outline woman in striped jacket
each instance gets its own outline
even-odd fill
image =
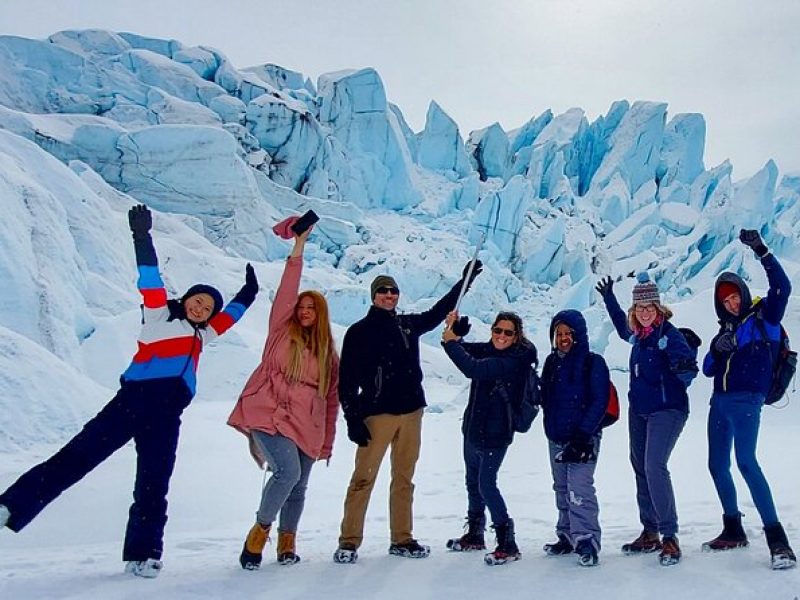
[[[259,288],[252,265],[247,264],[245,285],[224,309],[222,296],[215,288],[204,284],[192,286],[180,300],[169,300],[159,272],[157,258],[150,234],[152,215],[143,204],[129,210],[129,223],[132,230],[139,278],[138,286],[143,298],[141,331],[138,340],[138,350],[130,365],[120,378],[121,386],[115,397],[71,440],[52,457],[28,471],[0,496],[0,525],[19,532],[60,494],[81,479],[131,439],[135,441],[137,465],[133,504],[130,509],[123,550],[126,572],[145,577],[157,577],[162,567],[163,532],[167,519],[167,492],[175,461],[181,414],[194,397],[199,357],[205,345],[224,333],[238,321],[254,300]]]

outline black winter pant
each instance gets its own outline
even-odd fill
[[[134,439],[137,455],[137,469],[133,496],[134,501],[130,508],[123,552],[123,561],[137,561],[149,558],[160,559],[163,547],[163,533],[167,518],[167,492],[175,461],[181,414],[192,398],[181,379],[171,378],[139,382],[124,382],[116,395],[97,415],[84,425],[83,429],[52,457],[28,471],[0,496],[0,502],[10,510],[10,517],[7,526],[14,531],[20,531],[60,494],[77,482],[130,440]]]

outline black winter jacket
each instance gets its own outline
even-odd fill
[[[419,337],[438,326],[454,308],[461,286],[461,280],[429,310],[419,314],[401,314],[372,306],[365,317],[351,326],[346,332],[342,347],[339,378],[339,398],[346,419],[358,419],[377,414],[408,414],[426,405],[422,383],[423,375],[420,364]]]
[[[462,432],[471,444],[480,449],[496,448],[508,446],[513,441],[512,413],[512,403],[520,404],[526,372],[530,365],[537,362],[537,351],[533,345],[516,344],[505,350],[497,350],[491,342],[477,343],[465,343],[451,341],[444,344],[445,351],[462,373],[471,379],[469,398],[463,417]]]

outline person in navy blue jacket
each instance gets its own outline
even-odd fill
[[[550,460],[558,517],[556,528],[558,541],[543,548],[548,555],[578,554],[578,563],[583,566],[597,565],[601,541],[601,532],[598,518],[599,510],[594,484],[594,477],[601,436],[601,424],[609,401],[610,387],[609,371],[602,356],[590,352],[586,323],[582,314],[576,310],[564,310],[554,315],[550,327],[551,351],[544,364],[541,381],[542,401],[545,433],[548,439]]]
[[[661,565],[671,565],[680,561],[681,553],[677,538],[678,522],[674,492],[668,467],[668,460],[688,417],[689,409],[687,388],[698,372],[695,350],[690,347],[682,333],[669,322],[673,312],[661,303],[658,288],[646,273],[641,273],[633,290],[633,303],[625,314],[613,293],[613,283],[610,277],[601,280],[596,288],[601,295],[618,335],[632,345],[629,362],[630,376],[628,400],[630,459],[635,473],[638,509],[643,530],[638,539],[621,547],[625,554],[660,552],[659,558]]]
[[[174,464],[182,413],[194,396],[198,362],[204,345],[224,333],[238,321],[254,300],[259,288],[252,265],[247,264],[245,285],[224,309],[222,296],[214,287],[204,284],[193,285],[180,300],[168,300],[151,237],[152,215],[143,204],[128,211],[139,275],[138,286],[143,298],[142,321],[137,353],[120,379],[121,386],[115,397],[71,440],[53,456],[24,474],[0,496],[0,525],[18,532],[64,491],[76,483],[131,439],[135,441],[137,456],[136,478],[123,549],[126,572],[143,577],[157,577],[162,567],[163,532],[167,519],[167,492]]]
[[[453,325],[458,319],[458,313],[454,311],[448,315],[442,341],[446,353],[461,372],[471,380],[469,397],[462,422],[463,444],[468,499],[467,534],[447,542],[447,547],[455,551],[484,550],[485,509],[489,509],[497,539],[497,548],[485,557],[487,564],[494,565],[518,560],[521,556],[515,540],[514,524],[508,513],[506,504],[497,485],[497,475],[513,437],[512,413],[515,403],[520,404],[527,372],[537,361],[536,347],[525,337],[521,318],[514,312],[499,312],[492,325],[490,342],[466,343],[453,331]]]
[[[754,250],[765,270],[769,285],[767,297],[753,299],[747,285],[738,275],[727,271],[718,276],[714,290],[714,303],[720,326],[703,361],[703,374],[713,378],[713,391],[708,421],[709,467],[723,510],[723,531],[718,537],[703,545],[704,550],[725,550],[749,544],[742,526],[736,491],[731,473],[731,450],[735,447],[737,465],[746,482],[762,521],[771,555],[772,566],[776,569],[795,567],[796,559],[778,517],[769,486],[756,457],[756,451],[761,409],[772,382],[774,358],[778,354],[781,335],[781,324],[791,292],[791,284],[779,262],[764,244],[756,230],[740,230],[740,241]]]

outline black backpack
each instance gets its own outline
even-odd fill
[[[541,403],[541,386],[539,377],[536,368],[536,363],[527,366],[524,378],[523,390],[519,404],[512,403],[512,426],[513,430],[520,433],[524,433],[530,430],[531,426],[539,411]]]
[[[780,324],[780,334],[779,347],[777,356],[772,356],[773,366],[773,373],[771,386],[766,396],[765,401],[765,405],[773,405],[785,395],[788,389],[790,382],[794,379],[797,366],[797,352],[791,350],[788,335],[784,327]],[[756,316],[756,322],[763,338],[768,344],[768,339],[763,322],[763,318],[759,312]],[[769,345],[771,355],[773,346]]]

